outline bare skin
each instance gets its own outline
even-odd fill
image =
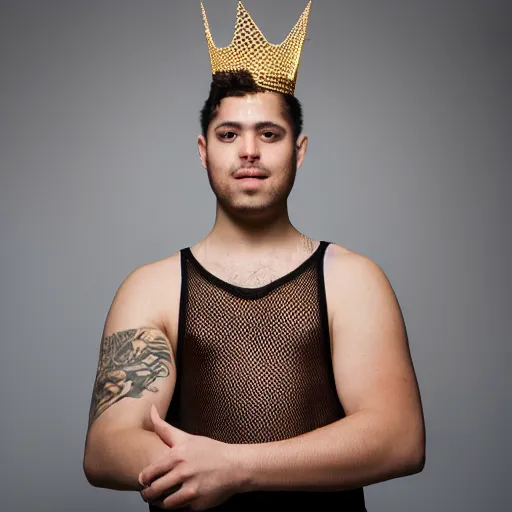
[[[117,332],[110,336],[104,337],[102,344],[99,365],[91,403],[89,423],[90,425],[106,410],[124,397],[139,398],[144,391],[158,392],[158,388],[152,385],[155,380],[168,377],[173,364],[167,340],[158,329],[150,328],[141,328]]]
[[[420,399],[400,310],[390,285],[380,268],[367,258],[334,243],[327,248],[324,262],[328,319],[336,385],[347,415],[345,419],[294,439],[262,445],[231,445],[185,433],[163,421],[174,389],[180,290],[180,253],[137,269],[127,280],[114,301],[106,323],[91,411],[88,445],[90,478],[97,486],[142,490],[142,498],[168,510],[187,505],[201,511],[219,504],[240,491],[297,489],[312,490],[349,489],[421,471],[424,463],[425,434]],[[203,266],[223,281],[249,288],[262,286],[292,271],[311,255],[320,243],[299,232],[289,221],[287,199],[306,153],[308,140],[304,135],[293,141],[291,126],[276,93],[263,93],[224,99],[209,128],[207,141],[202,135],[197,141],[200,158],[217,199],[216,219],[211,232],[190,249]],[[236,177],[241,171],[258,172],[266,179],[241,180]],[[135,335],[144,326],[144,342]],[[125,358],[118,358],[122,338]],[[160,348],[155,362],[151,348]],[[130,452],[125,446],[138,446]]]
[[[210,124],[207,141],[202,135],[198,139],[198,149],[202,165],[206,169],[211,186],[217,198],[216,218],[213,228],[207,237],[191,248],[192,252],[205,267],[215,268],[229,282],[250,287],[267,282],[291,269],[310,255],[316,243],[301,233],[291,224],[288,213],[287,200],[294,183],[297,170],[302,166],[308,146],[308,138],[302,135],[294,142],[291,123],[284,114],[280,96],[274,93],[260,93],[239,98],[225,98],[222,102],[218,114]],[[249,183],[234,178],[242,170],[259,170],[266,178]]]
[[[234,260],[228,248],[221,258],[210,253],[207,239],[191,248],[194,255],[208,271],[229,283],[240,287],[255,288],[263,286],[281,277],[297,267],[315,251],[319,243],[301,234],[298,246],[285,255],[281,256],[271,249],[257,260],[248,261]]]

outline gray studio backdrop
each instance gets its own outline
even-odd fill
[[[296,93],[303,103],[310,148],[290,199],[291,222],[310,237],[334,241],[372,257],[388,275],[403,309],[426,416],[428,461],[422,474],[366,487],[369,512],[510,510],[510,376],[511,210],[510,206],[511,46],[510,1],[314,0]],[[0,511],[138,511],[147,508],[137,494],[90,488],[81,470],[89,402],[104,319],[118,286],[132,269],[198,242],[212,226],[215,202],[197,155],[198,113],[208,91],[210,72],[199,1],[129,0],[14,0],[0,2],[0,206],[1,446]],[[271,42],[280,43],[306,6],[306,0],[246,0],[245,5]],[[216,44],[230,43],[237,0],[205,0]]]

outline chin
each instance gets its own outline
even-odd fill
[[[284,202],[274,202],[260,202],[251,204],[248,202],[244,204],[242,203],[238,203],[220,204],[223,209],[230,214],[238,217],[253,220],[262,220],[273,216],[277,213],[282,210],[286,203]]]
[[[289,183],[284,183],[279,187],[263,193],[245,194],[233,193],[227,188],[216,186],[215,182],[210,182],[212,190],[216,197],[218,206],[229,215],[256,219],[272,216],[286,209],[287,200],[293,186],[293,182]]]

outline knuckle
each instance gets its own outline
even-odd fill
[[[173,484],[172,489],[174,489],[174,493],[183,483],[184,479],[182,474],[181,471],[175,470],[172,476],[172,480]]]
[[[179,463],[184,461],[184,455],[183,450],[179,447],[174,447],[172,450],[172,459],[175,463]]]
[[[195,486],[190,486],[183,490],[183,497],[185,501],[196,499],[198,494],[197,489]]]
[[[188,465],[182,464],[180,468],[179,475],[179,479],[180,481],[187,480],[192,477],[194,473],[193,472],[192,468]]]

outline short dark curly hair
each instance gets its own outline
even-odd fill
[[[262,88],[256,84],[251,74],[247,71],[238,71],[236,72],[227,72],[217,73],[214,75],[211,83],[209,96],[205,102],[200,114],[200,122],[203,136],[207,139],[207,133],[209,125],[214,118],[221,101],[224,97],[243,96],[266,91],[266,89]],[[302,132],[303,126],[303,117],[302,106],[298,99],[292,95],[281,93],[285,112],[288,116],[292,124],[294,139],[296,140]]]

